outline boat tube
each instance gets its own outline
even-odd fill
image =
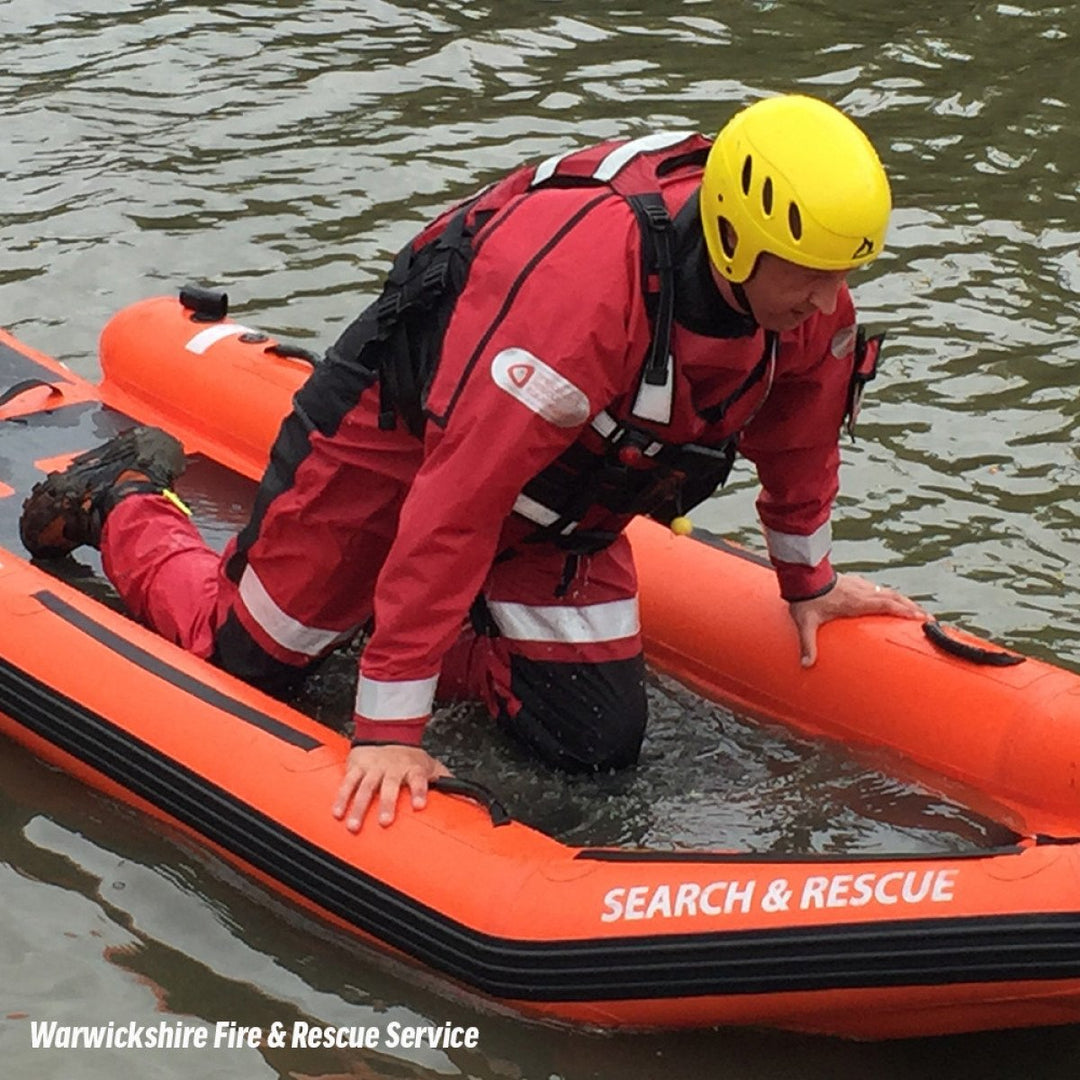
[[[824,627],[817,666],[801,669],[793,630],[770,568],[749,552],[679,536],[645,520],[632,527],[649,661],[708,696],[747,714],[882,754],[905,776],[959,786],[1018,834],[1016,844],[967,854],[822,856],[572,847],[510,818],[484,789],[463,780],[443,781],[422,813],[403,808],[393,826],[351,833],[328,812],[349,746],[346,737],[179,649],[67,581],[55,566],[30,564],[17,541],[21,499],[40,475],[136,422],[162,425],[182,440],[195,472],[213,476],[226,511],[232,490],[249,490],[312,359],[228,318],[225,302],[187,297],[144,300],[115,315],[101,335],[102,380],[95,386],[7,333],[0,337],[0,731],[93,786],[172,825],[322,919],[461,988],[535,1017],[624,1029],[760,1025],[859,1038],[911,1036],[1080,1021],[1080,801],[1077,791],[1080,677],[1036,660],[1016,657],[969,636],[884,617],[844,620]]]

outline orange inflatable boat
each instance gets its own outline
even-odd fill
[[[162,298],[136,304],[111,320],[100,341],[103,380],[95,387],[9,335],[0,339],[0,731],[89,783],[175,826],[320,917],[462,988],[535,1016],[610,1027],[651,1028],[754,1024],[868,1039],[1080,1021],[1080,750],[1080,678],[953,633],[935,644],[916,623],[868,618],[826,626],[818,666],[804,672],[770,571],[747,554],[678,537],[644,521],[633,528],[651,662],[718,701],[856,746],[885,749],[899,769],[977,793],[978,805],[1017,831],[1016,845],[964,855],[776,858],[735,852],[573,848],[511,819],[483,790],[463,781],[447,783],[422,813],[402,811],[393,826],[352,835],[328,813],[347,749],[346,738],[163,641],[116,610],[64,583],[57,567],[30,565],[18,546],[16,522],[23,495],[43,472],[137,421],[162,425],[182,438],[195,470],[212,470],[226,493],[257,478],[291,394],[310,370],[309,360],[217,312]]]

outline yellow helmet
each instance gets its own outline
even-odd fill
[[[765,251],[803,267],[840,272],[868,263],[882,251],[891,205],[889,183],[877,155],[867,137],[846,115],[827,102],[801,95],[784,95],[761,100],[738,112],[718,134],[705,165],[700,196],[701,215],[706,243],[712,263],[729,282],[742,283],[752,274],[759,255]]]

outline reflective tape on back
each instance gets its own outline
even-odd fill
[[[693,137],[694,132],[682,131],[668,131],[655,133],[632,140],[613,150],[603,159],[593,174],[594,178],[601,181],[609,181],[634,157],[641,153],[653,152],[670,147]]]

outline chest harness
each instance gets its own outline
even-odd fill
[[[391,429],[399,419],[419,438],[427,422],[445,424],[457,395],[440,417],[424,408],[450,316],[463,288],[482,228],[513,199],[549,187],[598,188],[598,200],[613,196],[623,197],[633,210],[640,231],[642,296],[652,331],[631,408],[611,406],[597,415],[580,438],[526,485],[513,510],[537,526],[524,542],[552,542],[574,556],[588,554],[610,545],[629,518],[642,513],[667,522],[704,500],[726,480],[735,456],[734,436],[712,445],[669,442],[638,420],[662,426],[671,422],[674,393],[671,341],[675,307],[675,226],[660,193],[660,179],[682,168],[701,168],[712,143],[693,133],[664,132],[628,141],[609,142],[522,168],[439,217],[397,256],[380,298],[349,326],[327,354],[327,365],[353,386],[352,398],[377,379],[380,387],[380,426]],[[770,333],[760,360],[730,397],[699,414],[710,425],[719,423],[730,406],[762,379],[771,380],[778,342]],[[587,514],[599,507],[602,528],[581,527]],[[462,374],[464,384],[478,358],[479,347]]]

